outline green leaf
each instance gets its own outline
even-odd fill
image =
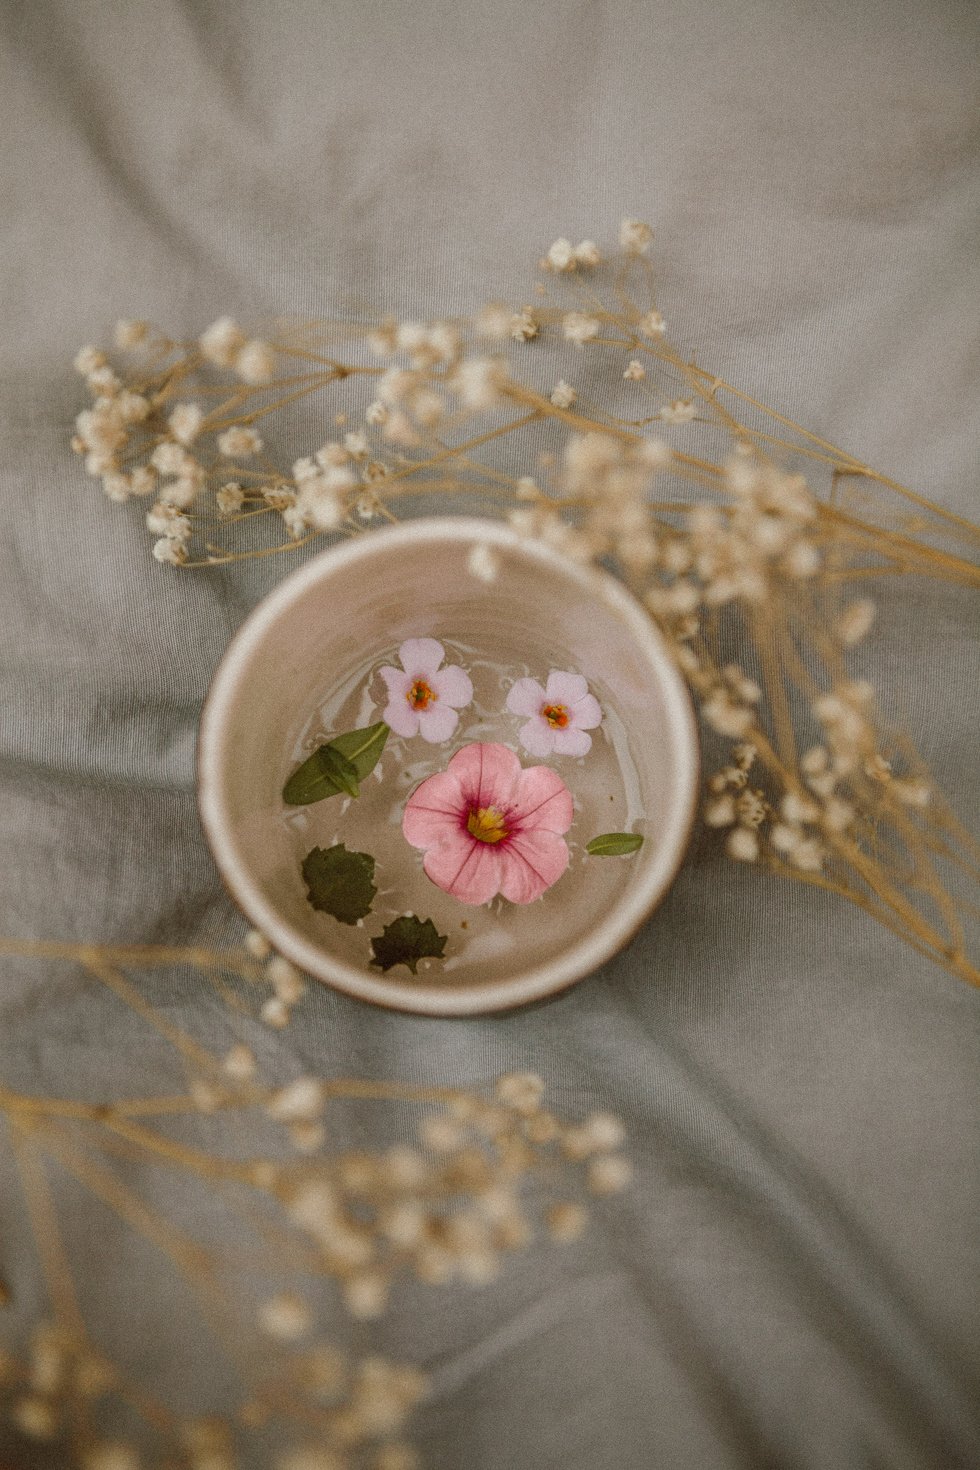
[[[644,839],[639,833],[605,833],[592,839],[587,845],[585,850],[589,854],[595,856],[602,856],[625,855],[636,851],[642,846]]]
[[[288,779],[283,790],[283,800],[290,805],[310,804],[343,792],[357,798],[359,794],[359,784],[374,768],[382,752],[389,733],[389,727],[382,721],[371,726],[342,734],[322,745],[308,757]]]
[[[414,915],[400,917],[384,927],[382,935],[371,939],[374,956],[371,963],[385,971],[400,963],[406,964],[414,976],[419,959],[427,957],[442,958],[447,937],[439,935],[431,919],[422,922]]]
[[[342,843],[327,849],[316,847],[309,852],[302,864],[302,873],[308,889],[308,899],[313,908],[326,912],[345,924],[352,925],[369,913],[377,890],[373,880],[376,860],[368,853],[349,852]]]

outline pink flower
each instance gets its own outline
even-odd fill
[[[499,893],[514,903],[530,903],[556,882],[568,866],[569,854],[563,835],[572,823],[573,806],[570,792],[556,772],[542,766],[523,769],[516,754],[498,743],[471,743],[453,755],[446,770],[423,781],[410,797],[403,816],[402,831],[409,844],[424,850],[423,869],[432,882],[465,904],[484,904]]]
[[[439,743],[451,738],[460,719],[456,711],[469,704],[473,697],[473,685],[464,670],[455,664],[440,669],[446,651],[436,639],[417,638],[404,641],[399,650],[402,669],[386,666],[379,669],[390,698],[381,717],[396,734],[407,738],[419,734],[430,743]]]
[[[536,756],[559,755],[582,756],[591,749],[592,740],[587,731],[601,724],[602,712],[597,700],[589,692],[586,680],[579,674],[553,671],[548,676],[546,689],[530,677],[517,680],[508,693],[505,707],[514,714],[531,716],[518,732],[521,744],[528,753]]]

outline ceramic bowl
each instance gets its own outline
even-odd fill
[[[587,976],[628,942],[656,908],[679,868],[692,829],[700,754],[690,697],[658,630],[640,604],[611,576],[523,538],[499,522],[454,517],[421,520],[363,534],[331,548],[287,577],[249,616],[229,645],[206,699],[199,732],[198,789],[202,824],[224,882],[248,920],[305,973],[356,997],[387,1007],[434,1015],[466,1015],[508,1008],[543,998]],[[331,944],[331,923],[309,906],[289,839],[281,794],[296,739],[316,694],[410,637],[444,638],[522,661],[527,668],[572,670],[584,675],[628,751],[631,811],[642,813],[643,847],[628,857],[589,858],[608,895],[599,912],[561,900],[563,879],[534,904],[533,941],[494,953],[491,947],[475,962],[413,977],[404,964],[387,971],[356,963]],[[488,547],[497,568],[491,583],[474,576],[468,565],[475,546]]]

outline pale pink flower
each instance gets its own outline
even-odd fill
[[[521,744],[528,753],[535,756],[561,755],[582,756],[591,749],[592,740],[587,731],[601,724],[602,713],[599,703],[589,691],[585,678],[575,673],[552,671],[544,688],[533,678],[518,679],[507,694],[506,708],[513,713],[530,717],[518,732]]]
[[[471,743],[453,755],[446,770],[423,781],[410,797],[403,816],[402,831],[409,844],[424,850],[423,868],[430,880],[464,904],[484,904],[498,894],[515,903],[531,903],[556,882],[568,866],[569,852],[563,835],[571,825],[573,813],[572,795],[556,772],[544,766],[522,769],[518,756],[499,743]]]
[[[417,638],[404,641],[398,651],[402,669],[384,665],[379,672],[387,688],[389,699],[381,717],[396,734],[407,738],[418,734],[431,743],[442,743],[453,735],[459,720],[457,710],[469,704],[474,696],[470,678],[461,667],[453,664],[441,669],[446,654],[442,644],[431,638]]]

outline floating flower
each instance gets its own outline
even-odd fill
[[[536,680],[525,678],[517,680],[508,693],[505,707],[513,713],[530,717],[518,733],[522,745],[528,753],[536,756],[559,755],[582,756],[590,750],[592,741],[587,731],[601,724],[602,712],[598,702],[589,691],[586,680],[579,674],[551,671],[544,689]]]
[[[398,651],[402,669],[386,666],[379,669],[388,691],[389,701],[383,712],[383,719],[396,734],[407,738],[418,734],[431,743],[440,743],[450,738],[456,729],[459,718],[457,710],[469,704],[473,697],[473,687],[470,679],[461,667],[453,664],[441,669],[446,654],[442,644],[432,638],[417,638],[404,641]]]
[[[446,770],[423,781],[407,802],[401,829],[408,843],[424,851],[423,868],[429,879],[461,902],[474,905],[486,903],[499,893],[514,903],[528,903],[538,898],[563,875],[570,858],[564,835],[573,819],[572,796],[558,774],[545,766],[522,768],[518,756],[500,743],[471,743],[453,755]]]

